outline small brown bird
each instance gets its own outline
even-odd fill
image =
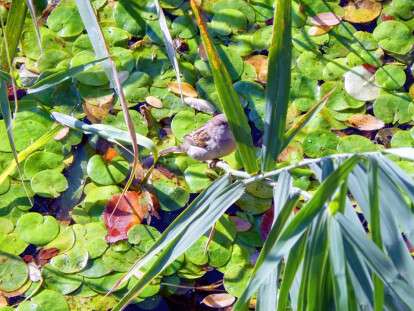
[[[213,160],[227,155],[234,151],[236,147],[235,140],[224,114],[218,114],[201,127],[193,132],[185,136],[181,145],[167,148],[161,151],[159,155],[166,155],[170,153],[179,152],[185,153],[194,159],[201,161]],[[144,165],[148,167],[152,164],[153,160],[151,157],[144,160]]]
[[[184,140],[180,147],[180,149],[194,159],[201,161],[213,160],[229,154],[236,149],[235,140],[224,114],[218,114],[208,121],[205,125],[184,137]]]

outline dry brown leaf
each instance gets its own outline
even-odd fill
[[[115,148],[109,146],[103,155],[103,159],[108,162],[111,162],[115,157],[119,155]]]
[[[334,27],[332,26],[311,26],[308,30],[308,34],[311,36],[319,36],[327,33]]]
[[[394,135],[398,130],[397,128],[383,128],[378,131],[375,136],[375,142],[384,146],[387,148],[390,148],[391,146],[391,142],[392,138]]]
[[[280,153],[277,159],[278,162],[284,162],[289,161],[291,160],[290,155],[293,153],[303,153],[303,151],[300,146],[296,145],[289,145]]]
[[[225,293],[220,293],[218,294],[211,294],[205,297],[205,298],[200,302],[212,308],[223,308],[227,307],[231,305],[235,302],[235,297],[229,294]]]
[[[373,0],[358,0],[353,2],[349,2],[347,6],[345,6],[345,11],[344,20],[354,23],[367,23],[372,21],[377,18],[380,14],[382,10],[382,5],[380,2]]]
[[[182,94],[187,97],[197,97],[198,95],[197,91],[195,90],[191,84],[184,82],[181,83]],[[180,87],[178,82],[170,82],[168,85],[168,89],[172,92],[178,95],[180,95]]]
[[[256,71],[257,78],[256,80],[262,83],[266,83],[267,79],[268,61],[268,60],[267,56],[263,55],[255,55],[246,59],[246,62],[254,67]]]
[[[384,122],[371,115],[367,114],[355,114],[348,119],[348,123],[353,127],[363,131],[369,131],[378,130],[384,127]]]
[[[238,232],[244,232],[250,230],[251,226],[252,227],[251,223],[239,217],[235,216],[230,216],[231,221],[235,224],[237,233]]]
[[[8,303],[6,297],[5,297],[0,294],[0,308],[3,307],[9,306],[8,305]]]
[[[154,96],[150,96],[146,97],[145,101],[151,106],[155,108],[162,108],[163,106],[162,101],[158,98]]]
[[[331,12],[323,12],[325,13],[320,13],[310,18],[311,25],[312,24],[316,26],[333,26],[337,25],[341,22],[341,18],[335,14]]]
[[[112,197],[107,204],[103,214],[104,222],[108,231],[106,239],[110,244],[118,241],[127,239],[127,232],[133,225],[141,223],[144,219],[148,217],[150,213],[157,215],[156,212],[159,206],[156,197],[147,191],[136,192],[134,191],[127,191],[123,197],[119,194],[112,196]]]
[[[100,123],[109,113],[111,109],[113,104],[114,96],[112,95],[108,95],[96,98],[85,98],[83,105],[83,109],[88,119],[93,123]]]

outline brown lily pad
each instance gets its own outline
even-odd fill
[[[344,20],[354,23],[367,23],[372,21],[377,18],[380,14],[382,10],[382,5],[379,1],[371,0],[358,0],[356,1],[350,1],[346,7],[345,6],[345,11]]]

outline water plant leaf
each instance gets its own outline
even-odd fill
[[[364,0],[362,1],[358,1],[357,3],[353,2],[348,3],[348,4],[344,9],[345,13],[344,20],[354,23],[366,23],[370,22],[378,17],[381,12],[382,8],[382,4],[374,0]]]
[[[16,226],[16,230],[21,238],[28,243],[36,245],[44,245],[48,243],[54,239],[58,235],[59,231],[59,225],[55,218],[51,216],[44,216],[38,213],[34,212],[30,212],[25,214],[18,219]]]
[[[291,40],[291,1],[275,1],[274,23],[273,27],[271,44],[269,48],[268,65],[268,76],[265,101],[266,100],[264,123],[265,125],[262,148],[262,157],[261,171],[270,171],[274,166],[275,160],[282,150],[283,146],[287,112],[290,92],[291,70],[290,66],[291,62],[292,45]]]
[[[374,100],[378,97],[380,93],[380,89],[373,81],[374,76],[371,72],[367,70],[364,66],[358,66],[345,73],[344,78],[344,88],[349,95],[358,100],[365,101],[369,101]]]
[[[56,198],[63,192],[68,188],[68,183],[65,176],[56,169],[47,169],[39,172],[35,174],[31,180],[31,187],[34,192],[38,195],[43,197]]]
[[[0,290],[7,292],[10,292],[18,289],[25,284],[28,278],[29,271],[27,265],[19,257],[6,253],[0,252],[0,263],[1,261],[0,270]]]

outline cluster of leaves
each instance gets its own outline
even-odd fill
[[[223,189],[234,187],[234,198],[207,204],[208,208],[223,202],[212,218],[201,225],[200,238],[185,240],[179,255],[169,254],[171,261],[161,263],[156,274],[152,270],[157,260],[163,260],[170,250],[167,244],[156,244],[164,238],[154,226],[146,225],[142,221],[160,217],[156,223],[164,228],[174,216],[174,212],[187,206],[191,212],[191,194],[207,191],[222,193],[211,185],[221,172],[184,154],[171,154],[160,159],[144,188],[136,181],[125,196],[120,196],[129,174],[131,155],[122,145],[109,143],[95,135],[86,135],[66,127],[53,128],[52,112],[66,113],[94,124],[101,123],[113,129],[127,130],[119,96],[114,92],[104,64],[90,64],[96,59],[93,45],[74,0],[61,0],[57,5],[39,0],[32,3],[37,15],[36,28],[28,12],[23,20],[19,49],[11,72],[19,88],[28,91],[18,102],[18,112],[13,115],[14,148],[21,156],[18,170],[13,163],[13,146],[6,143],[0,144],[0,170],[8,173],[0,178],[0,298],[27,297],[18,305],[17,310],[108,309],[128,293],[140,289],[132,301],[145,307],[156,306],[161,296],[175,295],[180,284],[190,285],[213,269],[223,273],[224,288],[231,296],[241,297],[238,308],[258,289],[257,277],[263,258],[256,256],[270,230],[270,243],[279,236],[281,227],[273,226],[273,205],[282,208],[285,204],[274,202],[275,190],[268,183],[261,181],[249,183],[239,192],[239,184],[223,184]],[[292,43],[291,87],[285,125],[289,128],[314,108],[314,104],[328,94],[326,105],[277,158],[280,167],[309,158],[318,158],[341,153],[372,152],[391,147],[414,147],[414,132],[407,127],[414,121],[412,50],[414,43],[414,5],[408,0],[378,1],[362,0],[340,5],[339,1],[305,0],[292,2]],[[217,74],[211,64],[211,50],[201,37],[188,0],[160,0],[160,6],[166,13],[164,18],[173,38],[181,75],[182,83],[177,80],[177,69],[172,65],[156,0],[117,1],[91,0],[106,42],[121,79],[122,86],[136,132],[151,139],[159,150],[180,145],[185,136],[206,123],[216,111],[223,111],[230,117],[217,84]],[[203,0],[200,8],[208,19],[208,31],[253,129],[253,135],[258,141],[265,129],[266,84],[268,79],[268,50],[272,40],[274,0]],[[323,174],[307,168],[292,170],[291,186],[314,193],[331,170],[322,168]],[[317,214],[322,225],[314,221],[309,235],[314,244],[325,238],[325,231],[347,235],[326,213]],[[233,168],[254,172],[257,163],[249,163],[248,150],[222,158]],[[139,259],[146,259],[163,245],[163,255],[155,255],[130,277],[129,271]],[[312,269],[325,262],[306,259],[305,275],[311,283]],[[413,163],[396,157],[397,163],[408,173],[414,173]],[[9,24],[10,2],[0,4],[2,19]],[[6,121],[0,125],[1,141],[6,142],[10,133]],[[319,303],[317,290],[307,294],[303,288],[301,294],[315,304]],[[372,297],[360,296],[345,287],[345,291],[362,299],[361,305],[372,305]],[[299,253],[293,267],[298,267],[305,251],[301,243],[295,250]],[[71,77],[46,86],[48,77],[58,81],[59,75]],[[302,207],[294,196],[286,208]],[[236,205],[231,215],[221,215],[234,201]],[[173,234],[192,233],[191,226],[179,229]],[[210,239],[205,231],[211,221],[215,224]],[[140,275],[151,276],[143,288],[140,282]],[[365,193],[359,196],[358,205],[365,205]],[[337,197],[329,204],[344,207]],[[142,159],[149,155],[148,149],[140,149]],[[301,230],[292,239],[306,239]],[[325,196],[332,197],[340,181]],[[323,243],[325,255],[333,252]],[[291,300],[298,303],[297,294],[291,293]],[[390,296],[398,300],[401,291]],[[254,151],[248,140],[244,145]],[[358,199],[357,189],[350,191]],[[361,264],[365,272],[373,270]],[[115,288],[110,297],[104,294]],[[289,232],[281,236],[289,240]],[[411,266],[398,272],[408,272]],[[287,256],[284,250],[278,256]]]

